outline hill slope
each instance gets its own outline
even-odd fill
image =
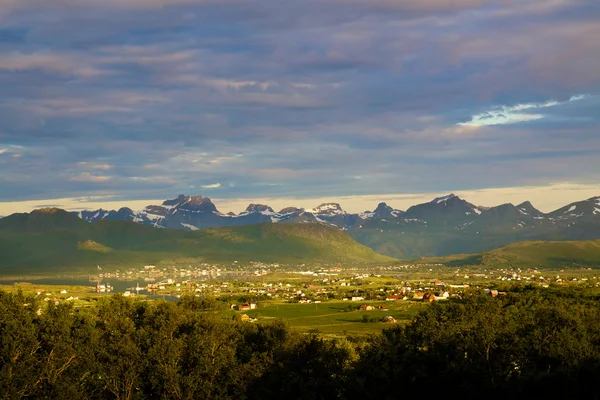
[[[548,268],[577,267],[593,267],[600,268],[600,240],[592,240],[588,241],[529,241],[513,243],[499,248],[478,254],[454,255],[442,257],[421,259],[420,262],[437,262],[452,266],[469,265],[482,265],[492,267],[506,267],[511,266],[515,267]]]
[[[190,231],[154,228],[126,221],[100,220],[90,224],[67,212],[55,209],[45,209],[26,214],[15,214],[0,220],[0,273],[33,271],[64,270],[93,267],[97,264],[118,268],[142,265],[146,263],[170,265],[237,260],[290,263],[357,263],[394,261],[356,242],[340,230],[320,224],[261,224]]]
[[[482,253],[482,263],[485,265],[502,265],[525,266],[536,267],[540,268],[558,266],[573,266],[600,267],[600,240],[594,240],[590,241],[559,241],[555,242],[541,241],[536,241],[513,243],[498,249]]]

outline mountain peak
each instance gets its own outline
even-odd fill
[[[190,197],[183,194],[180,194],[174,199],[165,200],[162,204],[164,206],[170,207],[179,205],[189,200],[191,198]],[[200,198],[202,197],[200,196],[196,196]]]
[[[304,210],[303,208],[291,207],[285,207],[279,211],[279,214],[288,214],[298,212],[300,212]]]
[[[202,197],[201,195],[191,196],[180,194],[174,199],[166,200],[162,203],[162,207],[164,207],[168,210],[175,209],[179,209],[194,212],[215,212],[217,211],[216,207],[208,197]],[[156,212],[161,207],[153,206],[148,206],[147,210]]]
[[[261,212],[265,212],[274,213],[274,211],[270,206],[261,204],[256,204],[252,203],[244,210],[248,213]]]
[[[452,193],[445,196],[439,197],[432,200],[431,203],[439,204],[445,202],[449,201],[453,199],[458,198],[455,194]]]
[[[29,213],[17,213],[2,219],[2,225],[0,229],[5,228],[16,230],[26,230],[30,231],[41,230],[66,229],[80,229],[88,224],[83,221],[75,214],[71,213],[59,208],[50,207],[33,210]]]
[[[192,196],[187,199],[187,203],[195,205],[203,203],[203,202],[208,201],[210,202],[210,199],[206,198],[204,198],[200,195],[195,195],[197,196]]]
[[[392,214],[393,208],[389,206],[384,202],[380,202],[374,211],[374,215],[375,214],[379,216],[388,216]]]
[[[308,210],[307,211],[313,214],[328,215],[346,214],[344,212],[339,203],[323,203],[318,206],[318,207]]]
[[[388,206],[385,202],[380,202],[377,207],[375,211],[382,209],[390,209],[391,211],[392,207]]]
[[[43,208],[37,209],[31,211],[32,214],[55,214],[62,213],[66,214],[68,213],[64,210],[59,208],[53,207],[47,207]]]
[[[542,213],[534,207],[530,201],[526,201],[516,206],[519,209],[527,211],[531,211],[541,215]]]

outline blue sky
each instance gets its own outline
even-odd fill
[[[385,195],[466,192],[496,188],[579,187],[600,188],[600,4],[595,0],[533,0],[525,2],[463,0],[300,0],[199,0],[0,0],[0,214],[4,214],[1,203],[85,197],[107,202],[170,198],[179,193],[198,194],[231,201],[235,199],[352,197]]]

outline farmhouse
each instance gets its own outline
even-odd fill
[[[241,311],[245,311],[253,309],[256,309],[258,305],[255,303],[246,302],[246,303],[238,305],[238,310]]]
[[[423,301],[426,302],[432,302],[437,300],[435,296],[433,294],[425,293],[427,294],[423,295]]]
[[[369,305],[361,305],[360,308],[361,311],[371,311],[375,308],[373,306]]]

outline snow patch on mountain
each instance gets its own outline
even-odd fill
[[[199,229],[195,226],[190,224],[182,223],[181,224],[182,226],[187,228],[192,231],[195,231]]]
[[[434,203],[439,204],[443,202],[445,202],[451,199],[457,197],[453,194],[449,194],[449,195],[437,198],[436,198],[431,202]]]
[[[364,219],[362,220],[374,218],[375,214],[374,212],[363,212],[358,214],[359,218]]]
[[[324,203],[316,207],[306,211],[314,215],[345,215],[346,213],[341,207],[338,203]]]

